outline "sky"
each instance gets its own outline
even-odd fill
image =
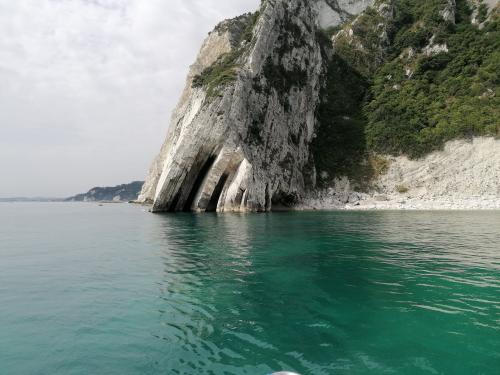
[[[65,197],[86,191],[95,186],[110,186],[144,179],[150,164],[164,141],[171,113],[181,93],[187,72],[208,32],[221,20],[256,10],[261,0],[0,0],[0,197],[36,196]]]

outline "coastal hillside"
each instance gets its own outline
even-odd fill
[[[143,202],[151,203],[154,211],[262,211],[302,207],[305,201],[336,191],[340,181],[347,181],[351,192],[373,196],[386,186],[400,184],[390,172],[401,158],[426,163],[428,154],[444,152],[451,142],[462,139],[471,141],[478,137],[494,138],[500,136],[500,41],[498,1],[462,0],[428,0],[415,2],[410,0],[264,0],[259,11],[221,22],[207,37],[188,76],[186,86],[172,118],[166,141],[151,168],[139,198]],[[459,180],[452,189],[441,194],[468,195]],[[498,144],[492,141],[494,157]],[[413,186],[420,186],[419,181],[411,181]]]
[[[94,187],[86,193],[80,194],[68,198],[64,201],[71,202],[88,202],[105,201],[126,202],[136,200],[141,190],[144,183],[143,181],[134,181],[134,182],[113,187]]]
[[[498,2],[492,1],[441,0],[425,1],[394,0],[390,1],[378,1],[357,18],[342,27],[326,31],[333,46],[333,56],[329,62],[326,85],[322,97],[323,101],[319,109],[319,121],[318,136],[312,144],[320,183],[327,186],[335,176],[346,175],[358,182],[366,182],[376,173],[377,155],[406,156],[412,159],[421,158],[433,151],[442,149],[447,141],[484,136],[498,137],[500,133],[500,35]],[[367,164],[368,168],[361,168],[361,164]]]

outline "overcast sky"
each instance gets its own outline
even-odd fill
[[[218,21],[257,9],[260,0],[0,0],[0,197],[23,196],[48,196],[63,197],[86,191],[93,186],[110,186],[144,178],[151,162],[164,140],[171,112],[183,87],[188,67],[193,61],[204,38]]]

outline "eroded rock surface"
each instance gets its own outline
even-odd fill
[[[319,28],[337,25],[348,17],[361,11],[373,1],[363,0],[314,1],[300,0],[268,0],[263,3],[259,13],[246,15],[221,23],[206,39],[188,77],[186,86],[172,118],[166,141],[151,168],[139,200],[153,203],[153,211],[269,211],[272,207],[293,205],[305,196],[306,187],[315,184],[315,168],[308,148],[315,131],[315,113],[318,103],[324,66],[318,34]],[[323,17],[328,10],[329,17]]]
[[[166,141],[151,168],[138,200],[153,204],[152,211],[213,211],[260,212],[283,208],[307,209],[352,208],[471,208],[500,207],[498,176],[498,142],[490,138],[448,144],[445,149],[415,161],[401,155],[416,156],[416,148],[430,140],[416,137],[421,134],[435,134],[425,120],[405,117],[398,121],[405,109],[412,113],[413,99],[403,95],[414,82],[422,82],[422,74],[432,77],[456,59],[461,72],[463,62],[451,38],[470,38],[455,27],[468,22],[476,25],[478,44],[482,28],[492,32],[490,21],[495,23],[499,10],[498,0],[468,0],[470,15],[454,0],[444,0],[424,9],[428,13],[422,14],[418,4],[388,0],[264,0],[259,11],[222,22],[207,37],[188,75],[185,89],[173,114]],[[475,118],[486,119],[477,134],[461,133],[461,127],[446,122],[457,134],[456,138],[442,139],[442,143],[463,136],[500,134],[492,130],[495,120],[490,114],[496,109],[488,102],[498,97],[490,79],[474,98],[459,99],[481,100],[485,110]],[[386,160],[390,165],[385,175],[370,164],[378,158]],[[415,127],[418,122],[418,133],[401,136],[405,124]],[[396,112],[386,105],[402,97]],[[457,32],[448,36],[441,31],[442,24]],[[384,116],[368,118],[366,109]],[[453,118],[442,109],[438,118]],[[457,100],[453,91],[447,104]],[[427,152],[440,149],[437,142]],[[405,142],[415,136],[415,144]],[[386,153],[399,156],[391,160]],[[493,179],[484,178],[493,172]],[[428,105],[418,108],[435,108]]]

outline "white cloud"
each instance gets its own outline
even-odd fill
[[[144,177],[151,161],[163,141],[171,111],[175,105],[183,85],[188,66],[192,63],[204,37],[218,21],[258,8],[258,0],[0,0],[0,196],[27,195],[71,195],[96,185],[117,184]]]

